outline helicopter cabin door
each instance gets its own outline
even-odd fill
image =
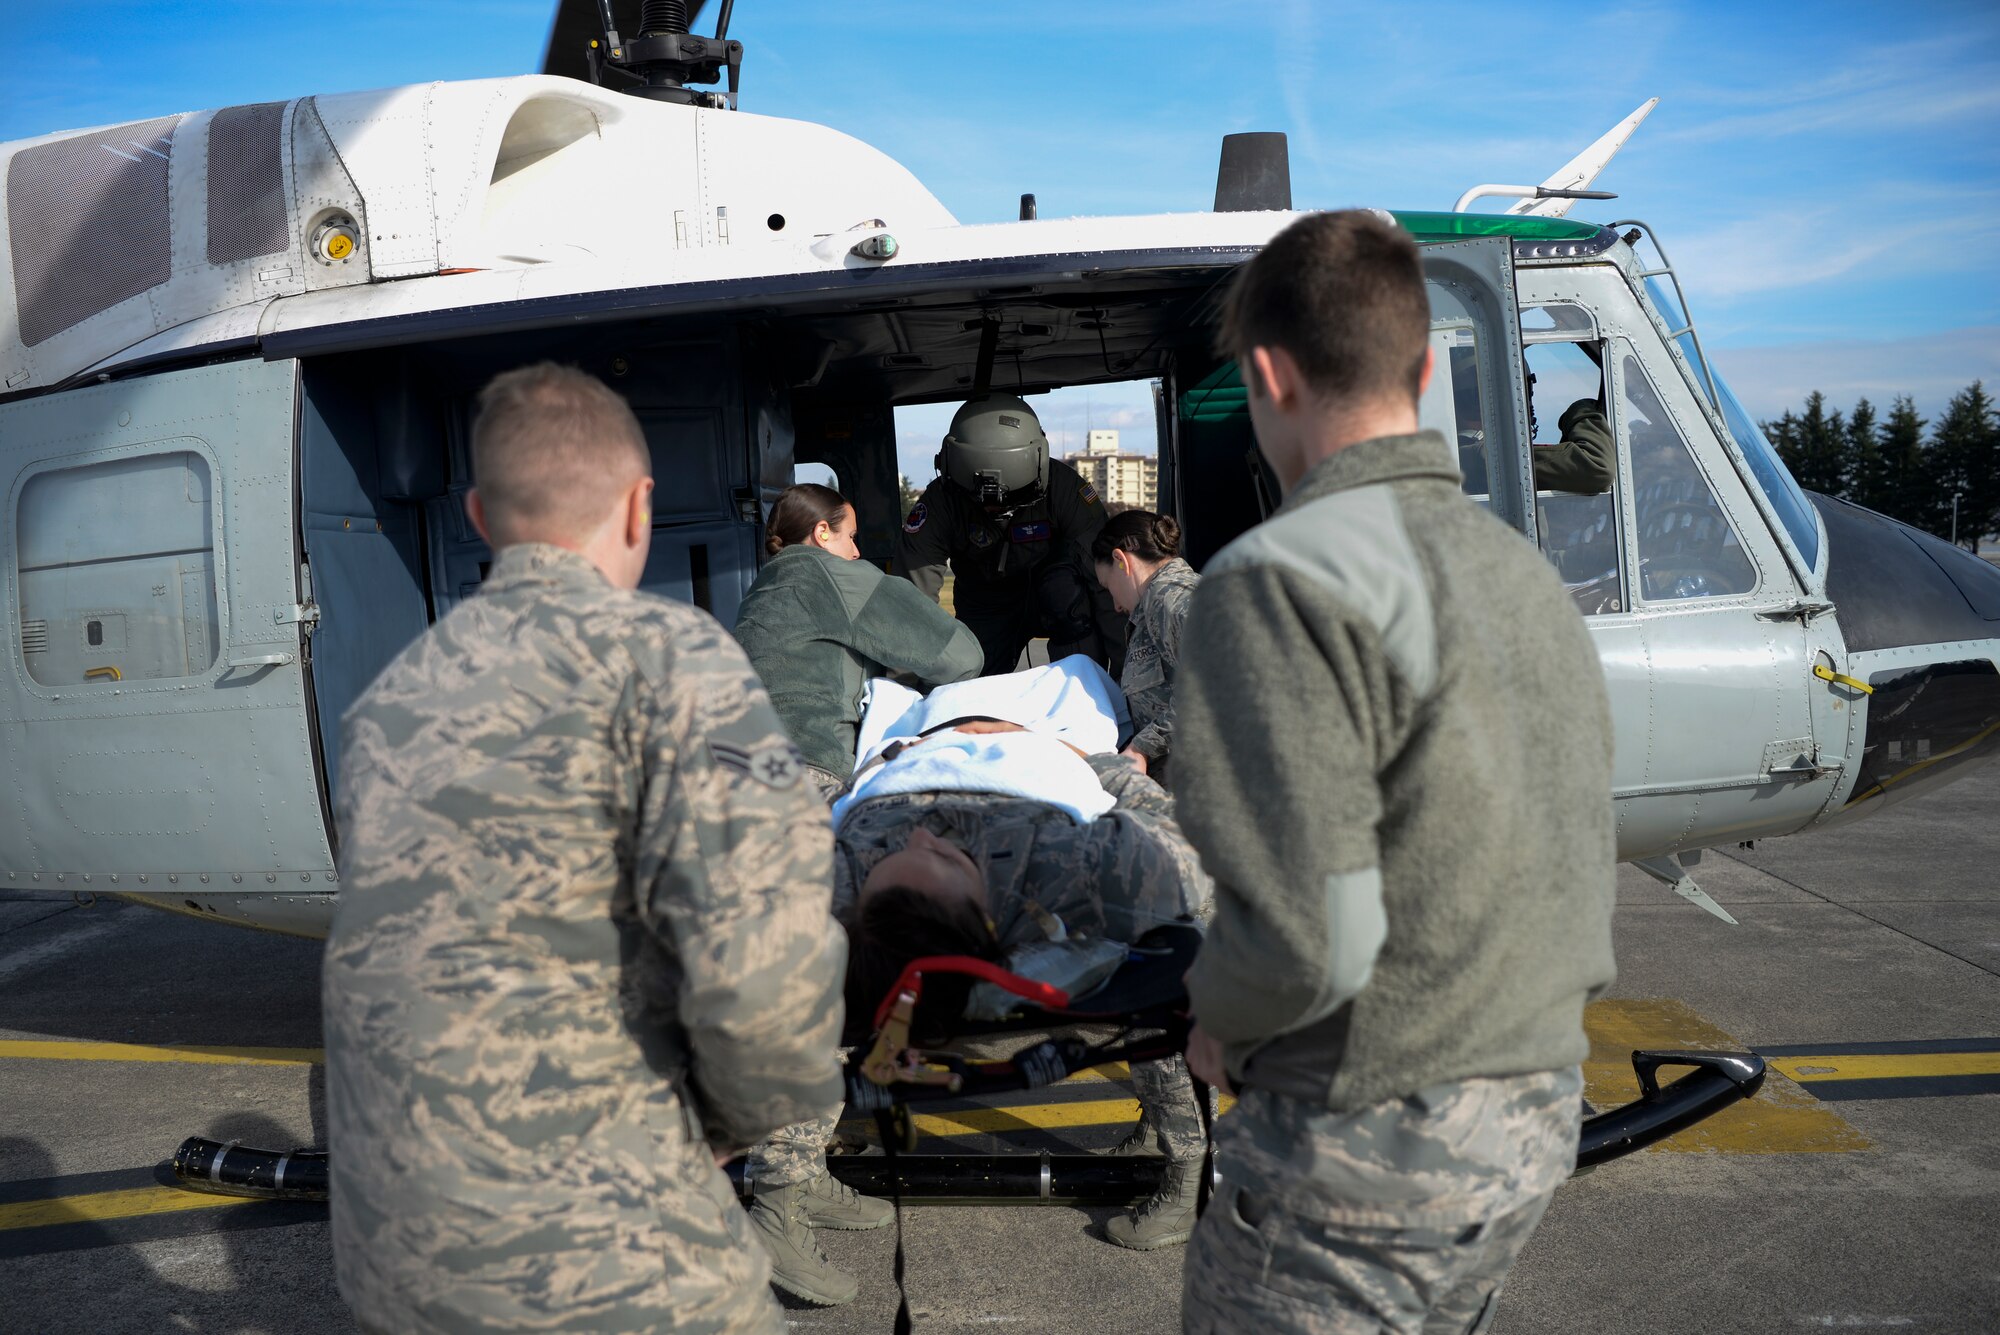
[[[0,884],[20,888],[147,896],[172,907],[235,918],[246,896],[331,894],[334,865],[315,767],[303,660],[316,610],[301,596],[295,506],[296,363],[246,360],[53,393],[0,406],[0,477],[7,490],[0,526],[6,609],[0,643],[0,744],[8,796],[0,804]]]
[[[1418,405],[1421,426],[1438,431],[1455,450],[1466,493],[1533,541],[1537,516],[1531,497],[1520,329],[1516,309],[1511,242],[1501,237],[1423,246],[1422,255],[1431,308],[1432,375]]]

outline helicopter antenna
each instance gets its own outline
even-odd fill
[[[1601,172],[1660,101],[1655,97],[1641,104],[1635,111],[1541,183],[1541,188],[1548,191],[1583,191]],[[1548,194],[1535,198],[1524,198],[1508,208],[1507,213],[1554,217],[1565,216],[1576,198],[1604,198],[1600,193],[1578,193],[1565,195]]]

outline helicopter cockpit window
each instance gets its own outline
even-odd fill
[[[1649,602],[1745,594],[1755,589],[1756,571],[1671,416],[1635,357],[1627,355],[1621,360],[1622,408],[1620,428],[1629,449],[1637,539],[1639,592]]]
[[[1482,499],[1489,495],[1487,462],[1485,454],[1484,407],[1478,367],[1477,333],[1470,326],[1433,328],[1431,338],[1436,367],[1419,403],[1420,426],[1439,432],[1457,447],[1459,468],[1463,476],[1462,488],[1466,495]]]
[[[1596,322],[1590,311],[1572,303],[1551,303],[1526,308],[1522,311],[1521,326],[1524,342],[1585,340],[1596,338]]]
[[[1524,349],[1528,380],[1539,532],[1543,552],[1557,569],[1580,611],[1587,616],[1626,610],[1621,571],[1615,452],[1599,448],[1608,443],[1575,430],[1567,440],[1561,425],[1570,407],[1581,402],[1603,403],[1602,344],[1594,341],[1550,341],[1530,341]],[[1578,315],[1560,328],[1573,335],[1595,332],[1588,313],[1574,306],[1558,309]]]
[[[793,484],[816,484],[838,491],[842,490],[840,480],[834,469],[825,463],[811,462],[803,462],[794,464],[793,473]]]

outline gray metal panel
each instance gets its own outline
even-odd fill
[[[172,246],[168,194],[168,168],[177,117],[168,117],[86,134],[22,150],[10,160],[7,185],[10,245],[22,342],[30,347],[112,306],[167,281],[171,274]]]
[[[219,265],[286,251],[289,247],[287,203],[284,190],[283,139],[285,101],[229,107],[215,112],[208,125],[207,190],[207,257],[210,264]]]
[[[428,627],[428,608],[423,591],[415,506],[385,502],[376,415],[369,400],[373,385],[358,385],[308,369],[301,419],[301,475],[306,549],[320,618],[312,637],[312,678],[323,761],[330,790],[338,778],[341,716],[388,662]],[[431,449],[443,453],[443,441],[432,441]]]
[[[0,886],[200,895],[329,889],[333,870],[307,718],[298,624],[293,499],[295,364],[246,361],[86,388],[0,405],[0,557],[6,576],[0,622],[0,852]],[[181,571],[183,586],[155,579],[160,598],[187,602],[187,586],[214,590],[216,661],[203,672],[178,679],[42,685],[30,676],[16,631],[24,614],[21,576],[14,564],[21,501],[37,474],[189,451],[208,464],[214,505],[213,566]],[[49,640],[78,633],[76,626],[50,623]]]
[[[1522,349],[1514,283],[1512,243],[1504,238],[1481,238],[1421,247],[1434,330],[1443,327],[1470,327],[1477,333],[1476,359],[1483,418],[1485,454],[1493,514],[1534,539],[1536,535],[1525,406]],[[1456,438],[1456,423],[1425,419],[1423,425],[1441,430],[1448,442]],[[1451,367],[1440,363],[1433,371],[1433,384],[1450,377]]]

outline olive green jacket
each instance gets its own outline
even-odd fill
[[[1583,1002],[1614,976],[1610,931],[1615,868],[1609,708],[1599,655],[1555,572],[1531,544],[1462,496],[1454,458],[1435,431],[1358,442],[1309,470],[1274,516],[1228,546],[1205,567],[1182,639],[1174,759],[1178,819],[1216,882],[1216,917],[1188,980],[1195,1018],[1224,1045],[1232,1073],[1252,1086],[1347,1110],[1451,1081],[1561,1069],[1584,1059]]]
[[[953,619],[907,580],[889,577],[867,560],[846,560],[814,546],[794,544],[770,559],[742,602],[734,632],[763,681],[779,717],[809,764],[843,778],[852,772],[863,689],[868,679],[895,671],[913,674],[927,688],[978,676],[985,658],[971,629]]]

